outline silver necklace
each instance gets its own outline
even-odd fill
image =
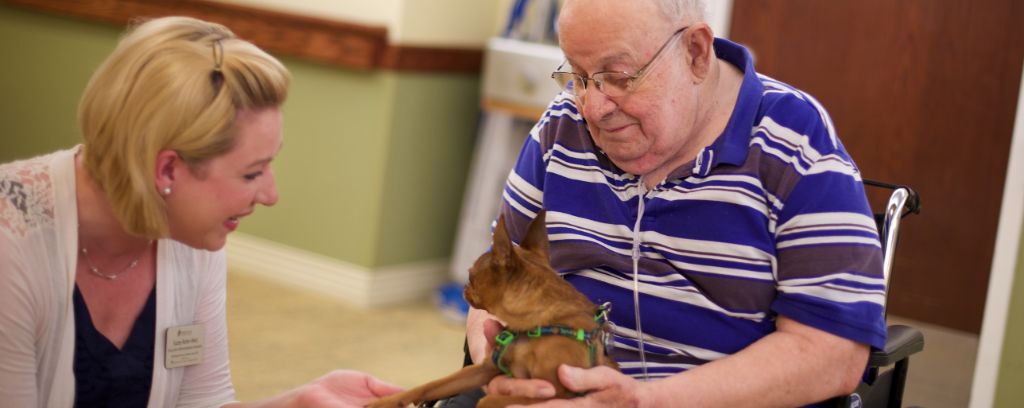
[[[108,274],[101,271],[94,265],[89,257],[88,250],[84,247],[81,248],[82,255],[88,266],[88,270],[92,273],[108,280],[115,280],[122,274],[134,268],[153,242],[151,239],[144,248],[142,252],[126,266],[118,272],[113,274]]]

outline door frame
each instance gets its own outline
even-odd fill
[[[1017,103],[1016,115],[1010,149],[1010,157],[1008,162],[993,258],[986,298],[970,397],[970,407],[991,407],[995,400],[1005,334],[1015,271],[1020,260],[1019,255],[1021,234],[1024,229],[1024,202],[1024,69],[1022,69],[1022,80]]]

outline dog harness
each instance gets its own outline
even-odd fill
[[[610,302],[606,302],[599,307],[593,319],[599,326],[590,332],[580,328],[573,328],[562,326],[538,326],[533,329],[525,331],[516,331],[504,330],[495,337],[496,344],[492,356],[493,363],[509,377],[513,377],[512,373],[502,362],[502,358],[509,347],[517,338],[525,335],[528,340],[551,335],[558,335],[574,339],[587,345],[589,354],[590,366],[594,366],[596,359],[596,340],[600,340],[605,346],[605,355],[608,351],[610,337],[603,329],[604,324],[607,320],[607,316],[611,308]]]

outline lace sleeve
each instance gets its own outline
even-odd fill
[[[0,165],[0,231],[15,237],[23,237],[32,229],[44,226],[52,226],[54,221],[53,183],[49,171],[48,156],[42,156],[37,158]]]
[[[49,163],[44,157],[0,165],[0,328],[0,389],[0,405],[21,406],[40,406],[40,384],[52,370],[40,369],[36,356],[45,351],[37,348],[40,343],[47,343],[37,335],[41,327],[38,323],[52,310],[39,304],[37,295],[44,291],[38,284],[46,280],[32,279],[42,267],[33,261],[47,256],[26,251],[26,247],[42,247],[37,239],[26,237],[34,230],[54,224],[54,213],[51,178],[48,171]]]

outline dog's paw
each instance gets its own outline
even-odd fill
[[[399,395],[393,395],[388,397],[382,398],[374,401],[365,407],[370,408],[405,408],[413,406],[411,402],[407,402],[402,400]]]

